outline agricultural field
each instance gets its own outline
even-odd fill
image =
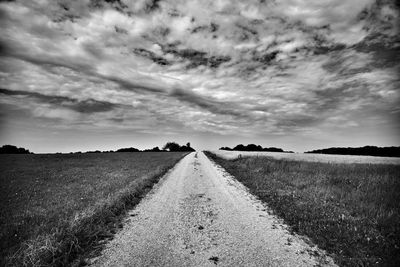
[[[260,152],[238,151],[234,151],[216,150],[211,152],[223,158],[228,159],[234,159],[240,157],[254,156],[263,157],[271,157],[277,159],[285,159],[295,161],[319,162],[332,163],[352,163],[375,164],[393,164],[400,165],[400,158],[394,157],[385,157],[365,156],[343,155],[319,154],[293,153],[271,152]]]
[[[70,263],[81,254],[86,251],[95,249],[99,241],[110,236],[121,223],[120,219],[127,209],[138,203],[142,197],[163,174],[172,167],[187,153],[183,152],[143,152],[139,153],[106,153],[76,154],[8,155],[0,155],[0,241],[0,266],[4,266],[6,260],[13,265],[39,265],[48,264],[53,265]]]
[[[206,151],[207,156],[222,167],[239,181],[247,187],[249,191],[267,204],[275,214],[282,218],[293,232],[307,236],[317,245],[331,254],[338,266],[399,266],[400,262],[400,166],[395,164],[351,164],[299,161],[280,159],[269,157],[236,157],[228,159]]]

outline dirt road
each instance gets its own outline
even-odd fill
[[[242,185],[213,163],[201,152],[189,154],[176,165],[172,171],[167,174],[131,213],[123,228],[107,246],[102,255],[93,262],[93,266],[260,266],[311,266],[315,265],[334,266],[333,261],[318,249],[307,244],[303,238],[289,234],[282,222],[274,216],[269,214],[269,210],[258,200],[254,196],[250,195]]]

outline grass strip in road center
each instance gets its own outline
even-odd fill
[[[289,225],[291,230],[302,235],[306,235],[321,248],[331,253],[336,263],[342,266],[400,266],[400,165],[346,164],[280,160],[266,157],[246,157],[229,160],[219,157],[212,153],[206,152],[207,156],[221,166],[249,189],[251,193],[259,197],[262,201],[266,202],[271,209]]]

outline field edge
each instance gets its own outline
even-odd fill
[[[327,255],[331,256],[339,266],[397,266],[400,261],[400,257],[384,258],[382,262],[365,262],[359,258],[353,258],[349,255],[343,255],[345,249],[354,245],[354,241],[360,240],[356,228],[354,232],[351,228],[355,226],[348,220],[347,216],[343,217],[335,211],[331,211],[334,216],[339,217],[333,220],[323,220],[319,222],[319,227],[324,229],[324,231],[313,226],[317,222],[305,223],[304,219],[307,217],[313,218],[313,214],[317,214],[319,210],[312,211],[308,208],[304,209],[309,203],[297,203],[294,201],[296,192],[293,191],[292,195],[285,196],[286,194],[281,195],[283,191],[276,188],[265,190],[261,190],[253,185],[245,183],[246,179],[243,181],[236,176],[235,172],[241,172],[238,170],[229,170],[230,165],[229,162],[246,159],[245,157],[237,159],[226,159],[209,151],[204,151],[205,155],[215,164],[219,166],[227,172],[233,178],[247,188],[250,193],[258,198],[268,206],[276,216],[282,219],[292,232],[308,238],[316,245],[327,252]],[[341,241],[339,237],[337,241],[331,239],[336,238],[338,233],[330,230],[345,230],[348,235]],[[352,250],[363,250],[367,248],[362,245],[357,245]],[[350,244],[339,244],[338,242],[346,240]],[[290,160],[274,159],[270,159],[274,161],[287,161],[291,162]],[[269,191],[270,195],[266,197],[263,191]],[[242,167],[236,166],[239,162],[236,162],[235,168],[239,169]],[[356,225],[356,227],[364,228],[364,225]],[[326,231],[331,232],[325,236]],[[340,228],[336,228],[336,225],[340,225]],[[371,228],[365,230],[375,230]],[[358,256],[356,252],[353,256]],[[330,163],[321,163],[325,165]],[[358,229],[359,232],[363,229]],[[313,208],[320,208],[316,206]]]
[[[122,222],[128,211],[133,209],[147,194],[153,187],[157,183],[186,156],[191,153],[184,153],[181,157],[171,164],[152,173],[135,180],[126,188],[117,192],[114,196],[109,198],[101,203],[97,203],[85,212],[80,214],[79,218],[74,218],[68,225],[64,225],[55,229],[48,234],[38,236],[23,243],[16,253],[7,257],[5,266],[82,266],[90,263],[88,259],[95,257],[99,255],[107,241],[113,238],[118,229],[122,227]]]

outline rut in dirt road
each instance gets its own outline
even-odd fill
[[[268,208],[248,192],[242,185],[213,163],[201,152],[189,154],[176,165],[172,171],[167,174],[130,214],[123,228],[106,247],[101,256],[92,261],[94,266],[257,266],[312,266],[317,265],[334,266],[332,259],[326,256],[324,252],[306,243],[304,238],[290,234],[280,220],[269,213]]]

